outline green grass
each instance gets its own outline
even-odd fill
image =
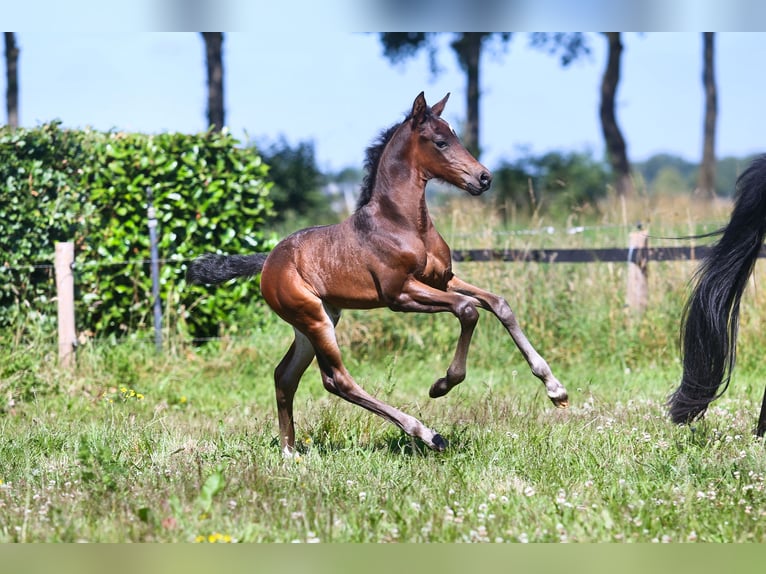
[[[232,362],[216,357],[159,359],[138,350],[134,358],[139,365],[131,387],[96,389],[78,376],[67,382],[71,391],[18,405],[2,416],[0,448],[0,540],[5,541],[344,541],[765,541],[764,445],[751,437],[758,386],[739,379],[729,395],[712,408],[708,422],[690,429],[674,427],[667,422],[662,404],[673,370],[641,369],[633,374],[608,366],[586,376],[575,367],[558,373],[570,386],[573,407],[565,411],[553,410],[534,381],[513,361],[510,377],[501,368],[477,367],[462,386],[440,401],[427,399],[428,369],[416,365],[427,358],[403,354],[389,368],[357,368],[366,387],[438,428],[451,443],[446,453],[430,452],[375,416],[323,393],[315,373],[310,372],[299,394],[297,431],[301,455],[293,461],[280,457],[267,365],[243,366],[242,361],[256,360],[243,347],[226,351]],[[274,347],[265,334],[248,341],[254,346]],[[105,368],[113,358],[101,349]]]
[[[155,355],[151,341],[112,343],[92,341],[80,347],[74,373],[57,368],[52,334],[1,347],[0,359],[0,542],[315,542],[425,542],[766,541],[766,450],[752,435],[766,374],[761,360],[766,302],[758,285],[764,274],[759,268],[743,303],[739,361],[730,390],[710,408],[706,420],[689,428],[670,425],[663,404],[679,380],[678,321],[693,263],[662,263],[650,267],[650,309],[639,318],[624,307],[625,268],[621,265],[533,265],[464,263],[456,269],[463,278],[507,296],[526,333],[570,392],[570,409],[555,410],[499,323],[482,313],[470,354],[467,380],[444,398],[429,400],[428,386],[447,369],[459,329],[453,316],[400,315],[383,310],[345,313],[338,332],[349,370],[365,389],[436,428],[450,443],[445,453],[434,453],[379,418],[324,392],[315,366],[310,367],[298,391],[295,409],[299,456],[288,461],[279,454],[272,372],[290,342],[291,329],[276,320],[250,335],[194,348],[172,339],[165,354]]]

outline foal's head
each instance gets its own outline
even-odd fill
[[[428,177],[443,180],[474,195],[479,195],[489,189],[492,177],[487,168],[477,161],[463,145],[450,125],[440,117],[449,98],[449,94],[430,108],[427,104],[422,91],[414,101],[412,110],[407,120],[412,131],[411,139],[414,159]]]

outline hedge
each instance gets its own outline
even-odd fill
[[[254,148],[243,147],[228,133],[207,132],[193,135],[173,133],[153,135],[116,132],[78,131],[63,129],[58,121],[32,129],[0,130],[0,328],[55,321],[55,288],[52,265],[56,241],[75,242],[76,319],[78,331],[96,336],[120,336],[152,327],[147,206],[151,194],[158,218],[161,293],[167,326],[197,338],[218,336],[222,324],[230,324],[233,314],[259,322],[251,304],[260,298],[254,282],[240,282],[213,293],[202,287],[185,285],[186,261],[204,252],[244,253],[269,249],[274,241],[265,237],[262,226],[271,209],[266,178],[268,169]]]

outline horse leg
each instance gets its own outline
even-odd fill
[[[474,331],[479,317],[478,312],[473,305],[458,305],[456,315],[459,320],[461,329],[453,358],[444,377],[439,378],[429,389],[429,396],[434,399],[445,395],[454,387],[463,381],[466,377],[468,352]]]
[[[766,389],[765,389],[758,421],[755,433],[757,437],[763,437],[766,432]]]
[[[449,290],[469,296],[478,301],[481,307],[490,311],[501,321],[529,365],[533,374],[543,382],[547,395],[555,406],[563,408],[568,407],[568,397],[566,389],[553,374],[548,364],[534,348],[523,333],[513,312],[505,299],[490,292],[467,283],[454,276],[447,285]]]
[[[295,338],[286,354],[276,368],[274,374],[280,437],[282,451],[285,456],[292,456],[295,446],[295,437],[293,413],[293,399],[301,378],[313,359],[314,355],[313,347],[307,338],[296,329]]]
[[[339,396],[345,400],[362,407],[378,415],[399,427],[408,435],[419,438],[432,450],[443,451],[446,447],[446,442],[439,434],[428,428],[420,421],[414,417],[410,416],[370,395],[356,383],[343,364],[332,323],[328,320],[322,323],[318,323],[308,326],[307,333],[314,346],[322,377],[323,384],[328,391]]]
[[[406,414],[370,395],[356,383],[343,364],[335,335],[334,325],[339,317],[330,309],[324,306],[318,298],[313,301],[307,300],[315,296],[306,294],[301,309],[301,314],[292,318],[293,325],[303,333],[312,346],[318,361],[324,387],[330,392],[352,403],[362,407],[378,415],[402,429],[408,435],[419,438],[432,450],[443,451],[446,447],[446,442],[439,434],[428,428],[416,418]]]
[[[475,302],[471,298],[455,293],[451,293],[439,290],[413,279],[406,283],[391,308],[397,311],[429,313],[444,312],[450,312],[458,318],[461,328],[454,356],[445,376],[437,380],[431,387],[429,391],[429,396],[435,398],[445,395],[455,386],[465,380],[467,357],[473,333],[479,317]]]

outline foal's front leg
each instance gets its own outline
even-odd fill
[[[458,278],[453,276],[448,285],[448,290],[454,292],[469,296],[478,301],[481,307],[490,311],[498,318],[505,327],[531,368],[532,373],[542,381],[546,388],[547,395],[556,407],[564,408],[568,406],[568,397],[566,389],[553,374],[548,364],[533,347],[522,331],[512,310],[504,298],[470,284]]]
[[[429,395],[433,398],[445,395],[455,386],[465,380],[467,356],[474,330],[479,316],[475,300],[459,293],[443,291],[432,287],[415,279],[411,279],[406,282],[391,308],[396,311],[416,312],[425,313],[450,312],[456,316],[460,323],[461,329],[454,356],[445,376],[437,380],[430,388]]]

